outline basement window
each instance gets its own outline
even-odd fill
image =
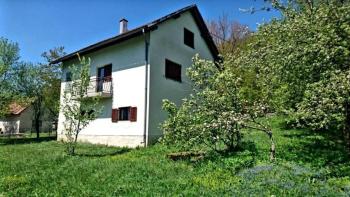
[[[194,49],[194,33],[189,30],[185,28],[184,29],[184,44]]]
[[[166,78],[174,80],[180,82],[182,81],[181,76],[181,65],[167,59],[165,61],[165,76]]]

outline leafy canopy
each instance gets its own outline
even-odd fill
[[[176,144],[185,149],[194,148],[206,147],[218,152],[234,150],[240,146],[242,135],[242,128],[251,128],[260,130],[268,134],[271,140],[272,140],[272,132],[267,126],[261,124],[257,119],[265,115],[266,110],[264,100],[251,102],[245,98],[241,91],[242,83],[242,78],[232,71],[232,58],[228,58],[221,63],[216,64],[211,61],[201,60],[197,54],[194,58],[192,67],[188,69],[187,74],[193,85],[193,93],[188,98],[183,100],[182,104],[178,107],[173,103],[167,100],[163,101],[163,109],[168,112],[168,119],[161,125],[164,132],[163,142],[167,144]],[[272,141],[271,155],[271,159],[274,159],[274,146]]]

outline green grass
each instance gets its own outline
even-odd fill
[[[329,141],[328,137],[311,133],[305,130],[286,130],[281,128],[281,118],[272,118],[277,149],[277,161],[272,165],[268,160],[268,152],[269,146],[267,137],[261,132],[250,132],[245,134],[245,141],[242,150],[225,156],[211,154],[199,161],[174,161],[167,159],[166,154],[174,151],[163,146],[156,145],[146,149],[135,149],[117,148],[80,144],[77,150],[77,156],[66,156],[63,144],[53,141],[46,141],[36,142],[32,140],[17,142],[0,139],[0,196],[134,196],[174,195],[197,196],[201,195],[208,196],[272,196],[350,196],[350,161],[340,142]]]

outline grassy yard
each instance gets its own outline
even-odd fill
[[[286,130],[281,127],[281,118],[272,118],[277,148],[277,160],[275,164],[271,164],[268,160],[268,139],[264,134],[257,132],[245,133],[244,149],[226,156],[210,155],[199,161],[174,161],[167,159],[166,154],[174,151],[160,145],[156,145],[146,149],[135,149],[117,148],[80,144],[77,150],[78,156],[66,156],[63,144],[53,141],[32,142],[32,140],[20,141],[0,139],[0,196],[117,196],[121,195],[144,196],[152,196],[156,194],[196,196],[200,195],[211,196],[217,195],[238,196],[346,196],[350,196],[350,161],[345,151],[339,142],[330,142],[327,136],[316,135],[304,130]]]

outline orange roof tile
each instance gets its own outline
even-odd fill
[[[9,109],[10,107],[10,113],[14,115],[18,115],[19,114],[27,108],[26,106],[23,106],[19,104],[14,102],[15,103],[10,104]]]

